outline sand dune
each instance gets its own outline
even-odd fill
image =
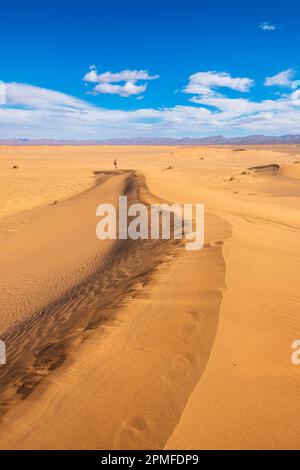
[[[23,212],[12,217],[7,217],[0,223],[1,265],[1,276],[0,307],[5,314],[0,317],[0,333],[17,322],[31,317],[41,309],[63,295],[67,291],[92,274],[99,265],[110,244],[106,242],[100,242],[95,236],[95,209],[101,201],[116,204],[118,199],[118,195],[123,193],[126,180],[126,174],[122,174],[111,180],[102,182],[100,176],[94,187],[77,196],[50,207]]]
[[[280,169],[280,165],[274,163],[272,164],[264,165],[260,165],[248,168],[250,169],[248,170],[252,170],[254,171],[258,174],[276,174],[278,173]]]
[[[300,324],[299,315],[299,171],[295,147],[220,148],[128,147],[48,148],[2,149],[1,165],[13,161],[18,167],[13,174],[13,188],[20,182],[19,194],[24,196],[28,183],[21,180],[24,169],[36,179],[36,166],[60,165],[59,178],[65,188],[51,195],[44,189],[42,198],[33,196],[40,191],[40,181],[31,190],[32,198],[25,203],[12,202],[0,221],[4,268],[1,273],[0,295],[2,332],[10,345],[8,365],[1,367],[0,407],[0,448],[121,448],[196,448],[298,448],[300,443],[297,434],[299,407],[297,398],[300,386],[299,369],[291,363],[291,343],[299,337]],[[178,242],[147,242],[116,244],[100,242],[95,237],[95,206],[101,202],[115,201],[118,195],[129,190],[132,198],[153,202],[160,198],[167,201],[189,203],[204,202],[206,206],[205,248],[198,252],[186,252]],[[117,157],[121,168],[133,168],[145,174],[149,192],[140,173],[126,171],[94,181],[93,171],[111,168],[113,157]],[[68,199],[80,186],[70,187],[69,173],[85,191]],[[59,203],[50,206],[49,199]],[[84,187],[88,178],[90,189]]]

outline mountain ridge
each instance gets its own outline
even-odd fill
[[[0,139],[0,146],[63,146],[72,145],[76,146],[103,145],[133,145],[176,146],[187,145],[191,146],[196,145],[260,145],[283,144],[300,144],[300,134],[294,135],[286,134],[288,135],[277,136],[251,135],[240,137],[225,137],[221,135],[207,137],[193,138],[185,137],[181,138],[161,137],[131,138],[94,139],[88,140],[80,139]]]

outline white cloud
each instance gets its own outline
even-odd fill
[[[105,109],[60,92],[18,83],[9,83],[7,87],[7,105],[0,106],[0,138],[32,138],[83,139],[99,139],[115,137],[132,137],[149,135],[166,136],[196,136],[217,134],[232,135],[263,132],[267,134],[281,134],[294,132],[300,129],[300,90],[294,90],[290,93],[275,99],[259,101],[253,101],[249,98],[229,98],[214,92],[196,95],[192,98],[193,102],[188,106],[165,107],[156,109],[142,107],[135,110],[115,110]],[[98,83],[97,85],[119,86],[118,84]],[[235,86],[239,86],[239,90],[244,89],[245,85],[238,85],[235,81]]]
[[[189,77],[189,81],[187,86],[183,90],[184,93],[187,93],[199,95],[206,95],[208,96],[216,94],[216,89],[221,88],[227,88],[235,90],[242,92],[248,92],[250,88],[254,85],[254,80],[247,78],[239,78],[241,77],[234,78],[229,74],[225,72],[207,71],[209,72],[199,72],[194,74]]]
[[[84,81],[90,83],[97,83],[97,85],[93,88],[92,93],[96,94],[100,93],[105,94],[116,94],[123,97],[127,97],[142,93],[147,89],[147,84],[137,84],[138,80],[143,82],[159,78],[159,75],[151,75],[145,70],[125,70],[115,73],[110,72],[110,71],[99,74],[94,66],[90,66],[90,70],[83,78]]]
[[[265,100],[257,102],[242,98],[232,99],[224,97],[202,97],[195,98],[194,96],[193,102],[195,103],[213,107],[224,113],[231,113],[234,115],[247,115],[264,111],[278,111],[286,109],[286,100]]]
[[[98,74],[94,67],[91,72],[89,72],[84,76],[83,80],[86,81],[96,83],[109,83],[125,81],[152,80],[159,78],[159,75],[152,76],[145,70],[124,70],[120,72],[114,73],[110,72],[110,71]]]
[[[93,89],[93,93],[112,94],[117,94],[123,97],[128,97],[132,95],[137,95],[143,93],[146,89],[146,84],[144,85],[137,85],[133,82],[128,81],[123,85],[114,84],[108,83],[100,83]]]
[[[277,29],[276,25],[272,24],[268,22],[264,22],[259,25],[259,28],[264,31],[275,31]]]
[[[295,70],[291,68],[289,69],[281,72],[271,77],[267,77],[265,80],[264,85],[267,86],[271,86],[288,87],[292,88],[296,87],[297,83],[293,81],[295,74]]]
[[[291,99],[294,105],[300,106],[300,90],[296,90],[298,91],[294,91],[291,95]]]
[[[56,91],[33,86],[27,84],[17,83],[6,83],[6,96],[7,104],[12,105],[28,107],[34,109],[38,109],[49,110],[54,109],[56,110],[61,109],[76,110],[84,108],[86,106],[85,102],[66,94]]]

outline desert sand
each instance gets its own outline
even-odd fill
[[[300,367],[291,363],[291,343],[300,337],[300,282],[299,278],[300,258],[300,146],[236,147],[0,147],[0,243],[1,261],[0,286],[0,336],[7,344],[7,365],[0,365],[0,449],[272,449],[299,448],[298,422],[299,416]],[[167,241],[119,242],[101,241],[96,238],[96,206],[102,202],[116,203],[119,194],[127,194],[134,200],[205,204],[205,245],[201,251],[185,251],[183,242]],[[114,158],[118,159],[120,171],[112,172]]]

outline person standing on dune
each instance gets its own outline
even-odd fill
[[[114,167],[116,171],[118,168],[118,163],[116,158],[114,161]]]

